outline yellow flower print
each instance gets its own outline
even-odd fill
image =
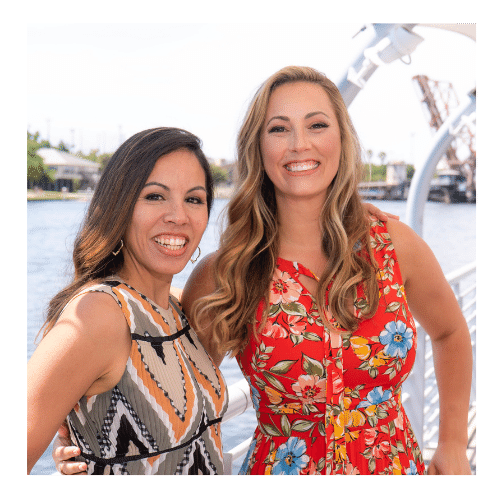
[[[341,463],[346,461],[347,459],[346,447],[345,444],[341,444],[337,443],[335,445],[335,457],[334,459],[335,463]]]
[[[373,404],[372,405],[365,407],[365,412],[367,416],[374,416],[377,408],[377,405]]]
[[[346,413],[342,412],[333,420],[334,431],[334,435],[335,439],[339,439],[340,438],[344,435],[345,429],[345,414]]]
[[[281,403],[282,399],[282,398],[279,392],[275,390],[268,386],[264,386],[266,387],[264,389],[268,397],[270,402],[273,404],[277,404]]]
[[[368,361],[369,365],[376,368],[387,364],[391,358],[391,356],[387,355],[382,351],[380,351]]]
[[[355,441],[359,438],[360,433],[359,429],[358,431],[347,431],[345,434],[346,443],[354,442]]]
[[[353,411],[348,411],[346,412],[346,416],[347,426],[350,427],[357,427],[362,425],[365,423],[366,419],[362,412],[358,410],[351,410]]]
[[[392,470],[393,475],[402,475],[401,469],[402,469],[399,457],[397,455],[393,460],[393,464],[392,462],[393,468],[393,472]]]
[[[268,464],[266,465],[264,475],[272,475],[272,471],[275,460],[276,452],[278,450],[274,450],[274,451],[270,453],[266,460],[266,463],[268,460]]]
[[[302,404],[300,403],[284,403],[279,405],[278,406],[277,408],[280,413],[288,413],[286,414],[295,413],[299,413],[302,409]]]
[[[350,338],[350,342],[357,357],[362,360],[366,360],[370,356],[371,350],[369,343],[369,340],[363,337],[358,336],[354,336]]]

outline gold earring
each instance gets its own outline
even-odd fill
[[[190,260],[193,264],[197,261],[201,254],[201,251],[199,246],[197,249],[198,250],[198,254],[196,258],[194,259],[191,258]]]
[[[117,256],[120,252],[123,247],[123,241],[121,238],[120,242],[120,246],[117,251],[113,251],[112,254],[115,256]]]

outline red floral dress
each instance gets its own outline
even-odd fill
[[[270,313],[267,323],[258,340],[249,334],[249,342],[237,357],[241,369],[250,385],[253,403],[257,413],[258,426],[239,474],[425,474],[425,466],[415,437],[401,402],[401,385],[408,376],[415,360],[416,342],[415,324],[407,305],[400,270],[389,234],[383,222],[373,222],[371,229],[371,244],[379,270],[379,307],[374,317],[362,321],[355,332],[347,332],[340,327],[338,332],[324,329],[315,300],[299,280],[301,275],[317,278],[301,264],[278,259],[270,291]],[[360,285],[354,307],[358,317],[367,303]],[[259,321],[262,316],[263,302],[256,315]]]

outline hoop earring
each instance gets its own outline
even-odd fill
[[[120,252],[123,247],[123,241],[121,238],[120,242],[120,246],[117,251],[112,251],[112,254],[115,256],[117,256]]]
[[[201,251],[199,246],[197,249],[198,250],[198,254],[196,258],[194,259],[191,258],[190,260],[193,264],[197,261],[201,254]]]

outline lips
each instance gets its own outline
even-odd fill
[[[298,172],[303,172],[313,170],[319,167],[319,162],[312,160],[296,162],[290,162],[285,165],[285,169],[289,172],[293,173]]]

